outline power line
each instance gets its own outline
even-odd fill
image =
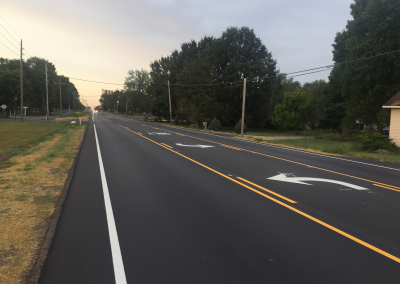
[[[14,33],[20,37],[21,38],[22,38],[19,34],[15,32],[15,31],[7,21],[0,15],[0,17],[4,20]],[[39,54],[31,47],[30,46],[25,40],[24,43],[28,46],[39,56]],[[19,42],[14,39],[16,38],[13,38],[11,34],[9,34],[7,30],[0,24],[13,39],[18,43]],[[29,51],[28,54],[30,55]]]
[[[1,41],[0,43],[1,43],[12,52],[18,56],[19,56],[17,53],[12,50],[7,46],[3,43]]]
[[[9,39],[0,32],[1,35],[6,39],[7,39],[8,43],[9,41],[11,45],[12,44],[13,47],[17,48],[18,51],[20,49],[14,45]]]
[[[0,24],[0,26],[2,26],[5,31],[17,42],[18,45],[18,41],[16,40],[15,39],[7,30],[4,26]]]
[[[69,78],[71,79],[83,81],[95,83],[107,84],[116,85],[125,85],[123,84],[112,83],[104,82],[94,81],[82,79],[74,78]]]

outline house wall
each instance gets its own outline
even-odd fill
[[[400,109],[398,109],[392,108],[391,111],[390,130],[389,134],[389,138],[393,140],[391,141],[396,144],[399,148],[400,146]]]

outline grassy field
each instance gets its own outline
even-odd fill
[[[58,131],[60,131],[66,127],[66,124],[60,124],[32,123],[26,122],[22,123],[18,122],[0,122],[0,131],[1,135],[0,144],[0,159],[5,156],[9,156],[9,154],[15,154],[26,148],[31,146],[36,143],[43,141]]]
[[[13,155],[0,163],[0,283],[25,283],[25,279],[35,260],[42,240],[47,230],[49,217],[53,212],[63,188],[86,125],[31,123],[7,123],[0,123],[0,131],[8,133],[0,139],[0,148],[3,154],[3,159],[7,155]]]
[[[318,139],[311,138],[293,139],[280,139],[264,141],[256,138],[250,139],[259,142],[272,144],[315,152],[327,154],[332,154],[364,159],[373,160],[396,163],[400,163],[400,153],[392,154],[382,154],[370,152],[364,152],[356,150],[354,146],[354,142],[342,141],[338,141]]]

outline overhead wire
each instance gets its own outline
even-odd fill
[[[12,43],[9,39],[0,32],[0,36],[1,34],[9,43],[10,41],[10,43],[13,47],[17,48],[18,51],[20,49]]]
[[[0,42],[1,43],[12,52],[18,56],[19,56],[17,53],[12,50],[2,42]]]
[[[82,79],[77,78],[73,78],[69,77],[69,79],[72,79],[76,80],[89,82],[96,83],[106,84],[117,85],[125,85],[123,84],[114,83],[104,82],[94,81]]]
[[[4,20],[14,33],[20,37],[21,38],[22,38],[11,26],[0,14],[0,17]],[[16,41],[18,45],[19,43],[7,30],[4,26],[0,24],[3,28],[14,40],[15,41]],[[39,54],[31,47],[30,46],[27,42],[24,41],[24,43],[28,46],[39,56]],[[32,56],[25,48],[25,52],[26,50],[28,54],[32,57]]]

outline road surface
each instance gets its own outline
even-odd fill
[[[235,139],[230,135],[199,132],[139,121],[105,113],[98,113],[90,123],[76,167],[70,189],[41,278],[41,283],[400,283],[400,165],[317,154]]]

